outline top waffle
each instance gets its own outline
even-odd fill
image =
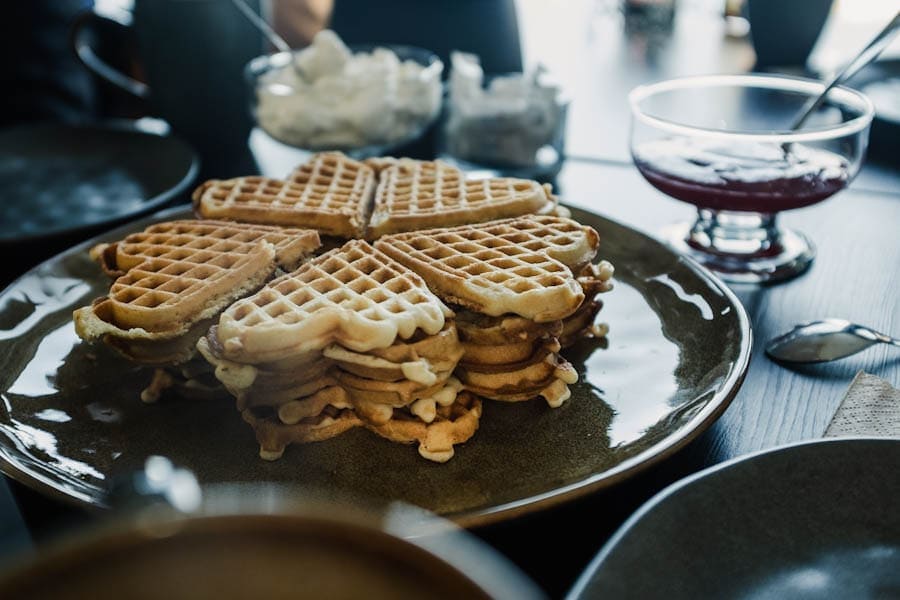
[[[442,226],[451,226],[548,211],[555,206],[555,200],[546,188],[533,181],[508,178],[496,178],[468,181],[460,170],[440,161],[429,162],[406,159],[380,160],[372,163],[379,173],[379,182],[376,190],[374,208],[367,230],[367,238],[374,239],[386,234]]]
[[[93,339],[109,334],[125,337],[152,339],[169,339],[186,333],[193,324],[212,317],[234,300],[261,286],[276,268],[276,249],[266,238],[270,231],[254,233],[245,227],[205,225],[200,228],[211,228],[218,236],[195,235],[190,225],[180,226],[176,223],[166,232],[136,234],[122,249],[123,264],[119,264],[119,244],[114,244],[102,252],[104,265],[114,260],[113,268],[128,270],[115,280],[107,297],[75,312],[76,331],[82,338]],[[308,243],[310,249],[318,246],[318,235],[311,231]],[[133,249],[134,255],[125,253],[125,249]]]
[[[575,311],[584,299],[583,291],[568,266],[552,257],[553,253],[567,257],[587,254],[571,250],[573,239],[589,240],[593,237],[577,230],[565,236],[552,234],[553,228],[531,216],[519,219],[452,228],[411,232],[386,236],[376,242],[375,247],[420,275],[443,300],[491,316],[513,313],[538,322],[553,321],[567,317]],[[551,222],[568,227],[563,218]]]
[[[409,339],[419,328],[430,336],[438,333],[451,313],[443,303],[429,291],[422,279],[361,240],[354,240],[303,265],[294,272],[274,280],[254,295],[233,304],[221,316],[217,330],[217,340],[224,358],[245,363],[263,363],[314,350],[319,350],[332,343],[360,352],[389,347],[399,337]]]
[[[284,270],[293,270],[305,258],[320,246],[318,232],[307,229],[287,228],[220,221],[202,220],[180,220],[159,223],[149,226],[142,232],[131,234],[121,241],[110,244],[100,244],[91,249],[91,257],[99,261],[105,272],[111,276],[118,277],[144,262],[161,256],[170,257],[180,251],[210,249],[215,252],[242,254],[247,253],[253,245],[261,241],[270,242],[274,247],[276,264]]]
[[[199,187],[193,194],[194,210],[200,217],[228,219],[256,223],[310,227],[331,235],[349,238],[363,236],[369,204],[375,187],[375,175],[370,167],[338,153],[318,153],[309,162],[297,168],[286,181],[262,177],[242,177],[226,180],[211,180]]]

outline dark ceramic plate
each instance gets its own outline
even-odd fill
[[[194,471],[203,483],[268,481],[305,484],[312,495],[365,499],[401,499],[469,525],[497,521],[612,485],[685,445],[718,418],[736,392],[748,364],[751,340],[747,315],[732,293],[705,270],[638,232],[590,213],[575,211],[576,218],[600,231],[603,255],[616,265],[617,288],[605,298],[601,317],[612,325],[607,349],[588,339],[565,353],[582,375],[569,401],[555,411],[539,400],[516,404],[486,403],[479,432],[443,466],[423,460],[413,448],[393,444],[359,429],[322,443],[290,447],[281,460],[269,463],[258,459],[255,438],[228,401],[194,401],[173,397],[154,405],[141,404],[137,395],[150,379],[150,370],[133,366],[102,346],[80,344],[71,322],[71,310],[107,293],[109,282],[86,255],[91,241],[53,258],[17,280],[0,297],[0,467],[6,473],[42,491],[86,505],[104,506],[104,490],[113,476],[139,468],[147,454],[161,454]],[[116,239],[149,223],[147,218],[96,239]],[[169,210],[155,219],[187,215]]]
[[[674,484],[646,503],[610,540],[570,593],[570,600],[582,598],[688,599],[705,598],[775,599],[900,598],[900,439],[834,439],[808,442],[767,451],[718,465]]]
[[[0,132],[0,247],[56,236],[119,222],[160,209],[167,202],[186,189],[194,179],[198,164],[193,151],[179,139],[139,130],[128,121],[119,124],[76,126],[46,123],[18,126]]]

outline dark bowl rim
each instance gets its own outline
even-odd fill
[[[618,528],[584,570],[566,596],[566,600],[575,600],[585,597],[585,591],[594,575],[602,566],[618,545],[645,516],[659,508],[664,502],[684,489],[694,485],[698,482],[715,476],[722,472],[763,457],[791,452],[798,448],[822,445],[844,445],[869,444],[900,445],[900,439],[874,436],[854,436],[850,437],[822,438],[802,440],[759,450],[738,456],[689,475],[674,482],[657,493],[643,504]]]
[[[8,248],[18,244],[28,244],[61,238],[83,232],[91,232],[103,227],[108,227],[125,223],[150,214],[165,207],[166,203],[185,191],[195,180],[200,168],[200,160],[195,150],[180,137],[167,131],[158,131],[141,125],[140,120],[120,119],[112,119],[93,123],[69,124],[50,122],[38,122],[19,125],[4,129],[0,135],[40,128],[80,131],[120,132],[168,139],[181,146],[190,158],[188,168],[180,180],[167,189],[143,201],[138,209],[94,221],[90,223],[55,228],[42,232],[26,234],[18,234],[14,237],[0,236],[0,248]]]

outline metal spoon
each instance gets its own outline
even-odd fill
[[[280,53],[286,53],[291,54],[292,50],[286,41],[262,18],[243,0],[231,0],[234,5],[266,38]],[[296,60],[291,60],[292,66],[299,76],[305,77],[304,73]]]
[[[839,359],[852,355],[878,343],[885,343],[900,347],[900,340],[896,339],[863,326],[839,319],[828,319],[800,324],[786,334],[771,339],[766,345],[765,352],[772,358],[778,361],[793,363],[820,363]]]
[[[900,10],[880,33],[842,69],[828,83],[820,95],[810,101],[792,123],[789,129],[794,130],[799,129],[805,122],[811,114],[815,112],[824,101],[831,89],[837,85],[849,79],[861,69],[877,58],[890,42],[900,27]]]
[[[291,48],[284,39],[269,26],[267,22],[263,19],[243,0],[232,0],[233,3],[240,11],[255,27],[261,31],[271,44],[277,48],[279,52],[291,52]]]

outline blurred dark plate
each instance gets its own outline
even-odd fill
[[[58,255],[24,275],[0,295],[0,470],[42,492],[94,508],[105,507],[105,492],[111,477],[138,469],[149,454],[161,454],[194,472],[202,483],[265,482],[304,484],[312,497],[410,502],[469,526],[494,522],[537,510],[615,484],[672,454],[712,424],[735,395],[747,368],[751,342],[749,322],[734,294],[709,272],[639,232],[596,215],[575,209],[573,217],[599,230],[603,256],[616,264],[616,289],[605,296],[601,319],[611,324],[608,348],[593,340],[584,340],[563,353],[579,371],[580,381],[572,387],[572,398],[556,410],[539,399],[522,403],[486,402],[479,432],[445,465],[422,460],[414,448],[390,443],[360,428],[321,443],[289,447],[280,461],[261,461],[254,435],[238,415],[231,398],[200,400],[170,396],[151,406],[140,402],[139,392],[149,381],[152,371],[129,363],[102,345],[81,344],[72,325],[71,311],[108,292],[109,280],[86,254],[91,243],[119,238],[155,220],[188,216],[188,209],[177,209],[131,224]]]
[[[337,503],[313,504],[281,486],[228,485],[203,489],[203,502],[187,514],[153,503],[138,509],[124,509],[99,524],[45,546],[38,555],[20,556],[17,565],[0,565],[0,596],[6,600],[49,598],[56,600],[119,600],[123,598],[146,600],[249,599],[273,600],[328,599],[469,599],[514,598],[518,600],[539,600],[545,596],[519,569],[476,537],[418,509],[395,502],[379,513]]]
[[[875,112],[870,133],[869,149],[872,156],[893,164],[900,164],[900,101],[900,59],[888,59],[878,61],[865,68],[848,81],[847,85],[866,94],[875,105]]]
[[[79,126],[45,123],[23,125],[0,131],[0,248],[14,244],[30,243],[91,231],[158,210],[193,183],[199,163],[192,149],[178,138],[160,135],[139,129],[129,121],[118,123]]]
[[[630,518],[601,551],[569,595],[570,600],[585,598],[653,599],[738,598],[745,600],[790,598],[806,600],[840,598],[900,598],[900,439],[849,438],[811,441],[766,451],[718,465],[676,483],[659,493]]]

